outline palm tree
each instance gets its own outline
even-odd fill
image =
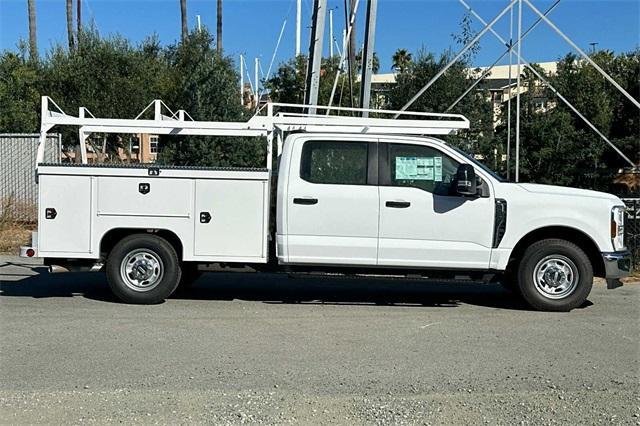
[[[404,73],[408,68],[412,60],[412,54],[407,51],[409,50],[402,48],[398,48],[392,57],[392,69],[400,73]]]
[[[35,0],[28,0],[28,11],[29,33],[29,55],[32,60],[37,60],[38,58],[37,42],[36,37],[36,21]]]
[[[187,13],[186,0],[180,0],[181,14],[181,23],[182,27],[181,32],[181,36],[182,42],[185,42],[188,36],[187,17]]]
[[[69,49],[71,52],[74,48],[74,41],[73,18],[73,0],[66,0],[66,19],[68,38],[68,43]]]
[[[222,0],[217,0],[217,43],[216,45],[218,53],[222,53]]]

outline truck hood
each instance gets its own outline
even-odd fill
[[[620,199],[612,194],[601,192],[576,188],[559,186],[527,183],[520,184],[515,184],[523,189],[531,193],[546,194],[562,196],[582,197],[603,199],[614,202],[621,203]]]

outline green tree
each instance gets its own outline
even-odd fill
[[[42,70],[40,64],[27,58],[27,50],[25,46],[17,53],[6,51],[0,55],[0,132],[7,133],[21,132],[31,133],[39,131],[39,116],[41,76]]]
[[[412,55],[407,49],[403,48],[398,48],[395,52],[392,57],[392,70],[393,70],[399,73],[403,73],[407,71],[412,61]]]
[[[177,83],[172,87],[173,91],[165,96],[170,105],[186,110],[195,120],[212,121],[246,121],[245,111],[238,102],[239,75],[236,73],[233,61],[217,52],[213,43],[213,37],[205,30],[196,32],[190,33],[185,41],[167,48],[166,57],[170,78]],[[264,167],[266,156],[266,141],[256,138],[220,137],[164,137],[160,140],[163,147],[160,162],[180,165],[203,166],[241,166]]]
[[[521,123],[520,180],[524,181],[580,187],[614,192],[612,185],[613,175],[621,168],[629,165],[611,148],[581,119],[527,70],[524,76],[524,87],[528,90],[521,95],[522,110]],[[591,65],[571,54],[559,61],[557,73],[545,76],[552,85],[634,162],[640,162],[638,114],[635,106],[604,79]],[[611,52],[601,51],[593,54],[593,59],[616,79],[629,93],[638,93],[638,52],[615,56]],[[506,122],[498,130],[497,139],[504,138],[505,132]],[[515,129],[515,114],[511,126]],[[516,158],[513,150],[510,157]]]

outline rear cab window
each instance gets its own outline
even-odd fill
[[[367,185],[369,154],[369,142],[362,142],[306,141],[303,146],[301,158],[300,177],[307,182],[319,184]]]

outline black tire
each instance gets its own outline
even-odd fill
[[[107,258],[106,273],[109,285],[114,294],[125,303],[140,304],[156,304],[162,302],[174,292],[181,278],[181,271],[180,264],[175,248],[163,238],[150,234],[135,234],[124,238],[112,249]],[[145,277],[150,274],[149,278],[145,281]]]
[[[593,282],[593,268],[588,257],[580,247],[568,241],[559,239],[547,239],[536,242],[526,249],[518,266],[518,285],[520,294],[529,305],[535,309],[543,311],[569,311],[582,305],[586,300],[591,290]],[[543,276],[538,280],[533,276]],[[561,284],[557,285],[559,280]]]

